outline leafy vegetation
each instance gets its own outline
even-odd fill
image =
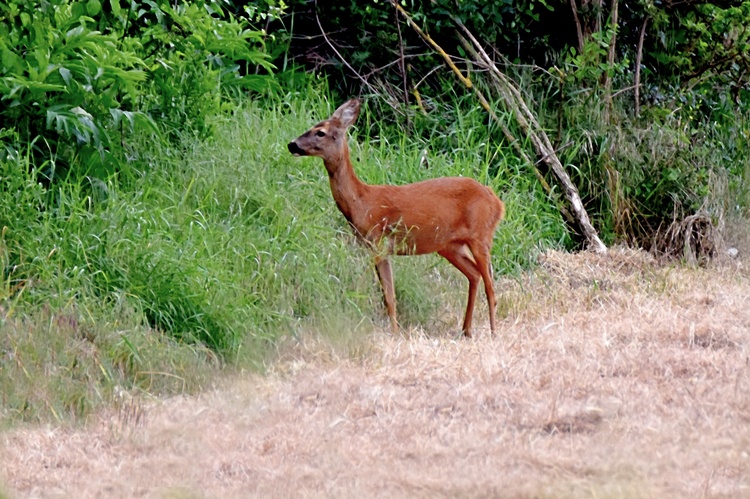
[[[40,323],[53,325],[50,335],[88,335],[81,349],[66,350],[65,363],[83,367],[111,392],[115,386],[132,387],[153,386],[154,372],[174,374],[162,390],[184,389],[173,380],[189,378],[170,356],[162,353],[153,362],[148,356],[151,348],[197,362],[212,351],[229,361],[262,367],[265,354],[280,335],[294,335],[307,328],[370,328],[362,320],[381,322],[380,293],[368,253],[356,244],[343,218],[335,212],[322,166],[313,160],[298,160],[289,155],[284,144],[333,110],[322,98],[287,95],[267,105],[248,102],[210,124],[217,131],[211,139],[188,138],[176,145],[166,142],[147,145],[150,135],[144,136],[141,161],[149,163],[150,174],[131,181],[127,190],[119,189],[113,180],[92,191],[88,181],[68,182],[51,199],[50,192],[35,182],[36,173],[28,163],[5,162],[5,167],[17,169],[9,178],[26,180],[16,188],[28,210],[15,212],[16,199],[2,198],[3,244],[7,344],[1,364],[10,381],[23,377],[31,364],[38,374],[63,361],[61,356],[26,358],[22,333]],[[495,248],[496,270],[509,273],[528,266],[540,245],[557,245],[566,238],[564,227],[535,184],[512,174],[518,167],[512,161],[490,176],[488,172],[489,146],[471,143],[471,128],[484,125],[468,116],[456,131],[466,148],[449,156],[427,142],[405,141],[396,148],[390,141],[366,139],[355,149],[358,173],[369,182],[409,180],[445,175],[472,174],[502,192],[511,214],[500,230]],[[444,321],[453,330],[462,306],[464,284],[458,273],[432,256],[397,261],[396,266],[398,288],[405,324]],[[14,392],[27,393],[30,381],[4,386],[18,401],[7,409],[28,418],[50,410],[40,401],[26,400]],[[455,306],[456,316],[443,317],[435,312],[446,299]],[[95,403],[88,400],[68,409],[83,412]],[[424,150],[429,149],[429,171],[419,163]],[[119,365],[118,375],[104,375],[95,362],[100,362],[107,373]],[[37,209],[54,203],[54,211]],[[74,384],[60,389],[81,391]]]
[[[103,5],[97,0],[82,2],[63,0],[36,2],[13,0],[0,6],[0,50],[3,64],[0,73],[0,121],[14,126],[1,130],[6,156],[15,157],[28,145],[33,150],[35,163],[49,162],[43,172],[50,183],[60,176],[91,176],[102,179],[123,169],[129,161],[128,136],[136,127],[156,134],[192,130],[206,135],[206,118],[221,111],[221,97],[226,92],[267,90],[274,82],[269,76],[246,73],[249,65],[271,70],[259,30],[249,28],[246,22],[222,11],[219,2],[160,2],[132,0],[126,8],[115,0]]]

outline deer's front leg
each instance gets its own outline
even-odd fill
[[[390,319],[392,330],[395,334],[398,330],[398,323],[396,317],[396,309],[395,292],[391,265],[390,260],[386,257],[376,257],[375,262],[376,269],[383,291],[386,308]]]

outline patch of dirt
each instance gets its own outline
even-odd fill
[[[117,405],[82,427],[20,427],[0,434],[2,481],[11,497],[354,497],[749,497],[750,487],[750,277],[739,261],[723,267],[692,269],[660,266],[641,253],[622,250],[607,256],[547,253],[538,272],[516,280],[502,279],[497,286],[505,315],[497,338],[490,338],[486,327],[471,340],[456,340],[447,332],[411,331],[398,336],[376,332],[352,348],[314,335],[287,344],[267,375],[238,375],[216,390],[197,396],[148,401],[123,394]],[[457,324],[463,311],[459,302],[454,313]]]

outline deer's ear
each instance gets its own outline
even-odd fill
[[[339,107],[331,117],[335,119],[338,119],[344,128],[351,126],[356,120],[360,111],[360,101],[357,99],[351,99]]]

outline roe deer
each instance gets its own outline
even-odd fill
[[[360,181],[353,171],[346,134],[346,129],[356,121],[360,110],[360,100],[352,99],[340,106],[328,120],[320,122],[288,145],[288,149],[294,156],[316,156],[322,158],[328,174],[333,197],[338,207],[359,238],[375,251],[375,264],[384,295],[384,300],[393,330],[397,331],[395,294],[389,254],[414,255],[437,252],[462,272],[469,280],[468,300],[462,330],[465,336],[470,337],[474,306],[479,280],[483,280],[489,308],[490,325],[493,336],[496,330],[495,309],[496,304],[490,256],[495,228],[504,215],[504,204],[491,189],[470,178],[456,177],[443,177],[400,186],[386,185],[369,185]]]

